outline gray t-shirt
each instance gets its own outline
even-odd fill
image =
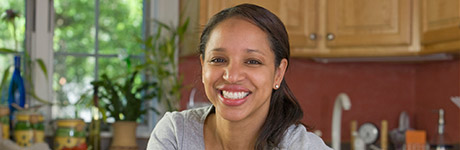
[[[213,110],[213,106],[200,108],[187,110],[180,112],[167,112],[164,116],[158,123],[151,134],[147,147],[147,150],[204,150],[205,148],[203,132],[203,128],[205,120],[209,113]],[[331,150],[322,140],[321,138],[310,132],[307,132],[306,128],[302,125],[291,125],[286,132],[283,139],[280,144],[280,148],[283,150]]]

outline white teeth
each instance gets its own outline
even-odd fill
[[[245,97],[250,93],[248,92],[236,92],[222,91],[223,97],[229,99],[241,99]]]

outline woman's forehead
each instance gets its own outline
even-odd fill
[[[259,50],[270,49],[270,44],[267,37],[267,34],[257,26],[248,21],[244,19],[234,18],[230,18],[220,23],[211,31],[209,40],[206,47],[206,51],[210,50],[229,49],[236,49],[255,50]]]

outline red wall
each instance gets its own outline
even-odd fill
[[[413,117],[414,108],[413,103],[415,92],[414,87],[415,81],[413,77],[415,73],[414,65],[410,64],[365,63],[342,63],[322,64],[300,59],[293,59],[291,63],[290,69],[286,79],[303,107],[305,114],[303,121],[308,125],[315,127],[323,132],[323,139],[330,142],[331,134],[332,112],[336,96],[341,92],[347,93],[350,98],[352,106],[350,110],[342,112],[342,141],[349,141],[350,137],[350,121],[357,120],[359,125],[365,122],[371,122],[379,126],[382,120],[388,120],[390,130],[398,126],[398,118],[401,111],[406,111]]]
[[[322,138],[326,141],[330,141],[331,131],[332,108],[336,97],[341,91],[348,94],[351,100],[352,106],[349,111],[344,111],[342,115],[342,140],[346,142],[350,140],[350,121],[357,120],[359,125],[365,122],[371,122],[380,127],[381,120],[388,120],[389,131],[398,127],[399,113],[403,111],[408,112],[411,120],[411,127],[422,130],[426,130],[430,139],[436,131],[437,114],[432,111],[441,107],[446,109],[446,140],[450,143],[458,143],[460,139],[459,129],[460,125],[459,110],[450,101],[449,96],[458,96],[460,91],[459,70],[459,61],[451,61],[420,63],[332,63],[326,64],[313,62],[305,59],[292,59],[286,78],[288,84],[298,99],[304,111],[303,122],[316,130],[321,130],[323,134]],[[184,83],[181,105],[184,109],[189,99],[191,87],[197,87],[199,92],[194,98],[199,101],[206,101],[202,87],[200,74],[201,70],[198,56],[181,57],[180,70]]]
[[[417,91],[415,107],[415,128],[420,129],[429,130],[427,134],[428,138],[432,141],[435,139],[437,130],[438,114],[436,110],[442,108],[445,110],[445,137],[447,142],[452,143],[460,143],[460,113],[459,109],[450,99],[451,96],[459,96],[460,92],[459,82],[459,66],[460,61],[456,60],[454,61],[434,62],[421,64],[416,67],[417,76],[415,77],[416,81],[416,91]]]

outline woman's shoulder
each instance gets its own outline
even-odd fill
[[[202,128],[204,121],[202,121],[203,115],[205,119],[205,117],[211,108],[209,107],[202,107],[204,108],[199,108],[187,110],[182,111],[168,112],[162,117],[153,130],[150,137],[148,144],[148,149],[182,149],[188,145],[187,149],[191,149],[190,148],[190,144],[196,143],[191,147],[193,149],[201,149],[203,146],[203,144],[196,144],[197,143],[202,143]]]
[[[331,150],[331,148],[327,146],[321,138],[311,132],[307,131],[307,129],[301,124],[297,124],[299,125],[291,125],[286,132],[282,141],[281,146],[282,149],[297,149],[316,150]]]
[[[193,122],[204,123],[204,119],[205,120],[207,115],[212,108],[211,106],[207,106],[205,107],[191,109],[180,111],[168,112],[162,117],[165,118],[166,118],[173,122],[178,123],[184,121],[189,122],[189,121]]]

